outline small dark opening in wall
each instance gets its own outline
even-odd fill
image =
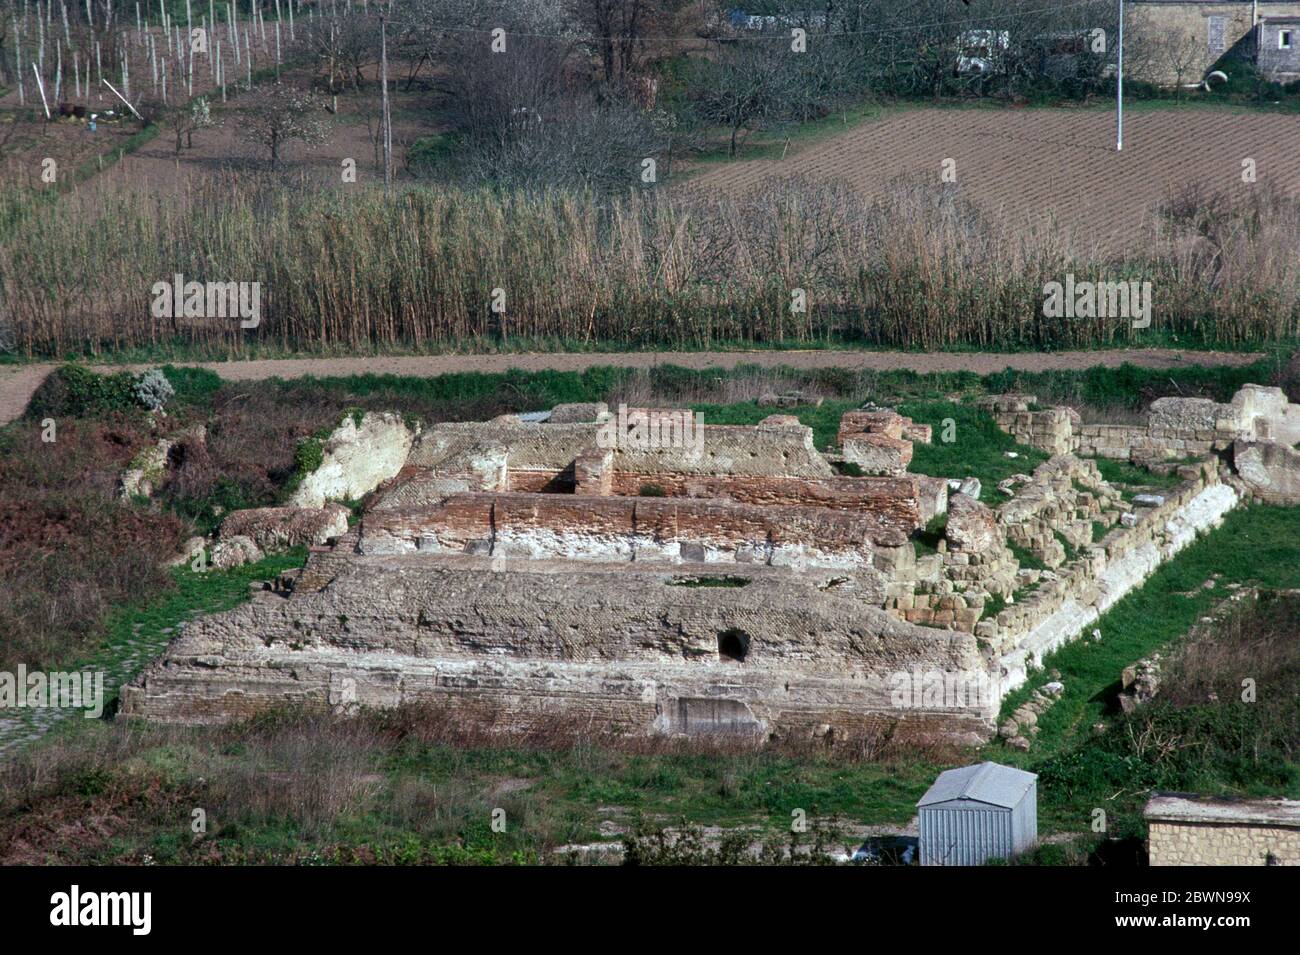
[[[741,662],[745,660],[749,649],[750,637],[745,631],[737,629],[729,629],[718,634],[718,651],[721,659]]]

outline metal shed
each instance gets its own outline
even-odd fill
[[[1009,858],[1028,848],[1037,839],[1036,796],[1036,774],[991,762],[944,771],[918,803],[920,861],[922,865],[981,865],[990,859]]]

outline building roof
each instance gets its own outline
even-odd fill
[[[1227,6],[1250,7],[1253,0],[1127,0],[1129,6],[1146,5],[1199,6]],[[1258,7],[1263,8],[1269,6],[1278,6],[1294,2],[1294,0],[1258,0]]]
[[[1037,780],[1036,774],[991,762],[944,771],[917,804],[918,808],[955,800],[965,800],[1005,808],[1015,807]]]
[[[1143,817],[1152,821],[1212,824],[1251,824],[1300,828],[1300,801],[1281,799],[1236,799],[1216,798],[1203,795],[1175,793],[1158,793],[1146,804]]]

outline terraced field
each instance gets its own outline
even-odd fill
[[[845,181],[871,195],[900,178],[939,185],[943,160],[956,160],[957,189],[993,214],[1071,230],[1083,243],[1110,246],[1135,241],[1156,204],[1183,184],[1201,182],[1215,190],[1253,188],[1242,183],[1243,159],[1256,160],[1257,188],[1272,184],[1290,195],[1300,194],[1300,115],[1207,108],[1132,109],[1126,115],[1124,152],[1115,151],[1115,115],[1106,109],[974,109],[928,108],[892,110],[838,134],[801,147],[792,145],[784,159],[756,159],[719,163],[692,180],[693,186],[716,190],[742,190],[766,177],[798,174]]]

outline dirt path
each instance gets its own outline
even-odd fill
[[[228,362],[178,362],[174,364],[207,368],[232,381],[310,376],[325,377],[369,373],[424,377],[456,372],[502,372],[509,369],[579,371],[595,366],[646,367],[669,364],[692,368],[730,368],[740,364],[805,369],[832,367],[871,371],[910,370],[922,373],[964,371],[987,374],[1009,369],[1026,371],[1075,370],[1096,366],[1115,367],[1127,363],[1149,368],[1169,368],[1193,365],[1237,367],[1260,359],[1260,354],[1150,349],[1038,353],[915,353],[827,350],[787,351],[579,353],[522,353],[518,354],[276,359]],[[0,425],[21,415],[30,397],[56,364],[0,366]],[[97,366],[97,370],[143,369],[148,365]]]

